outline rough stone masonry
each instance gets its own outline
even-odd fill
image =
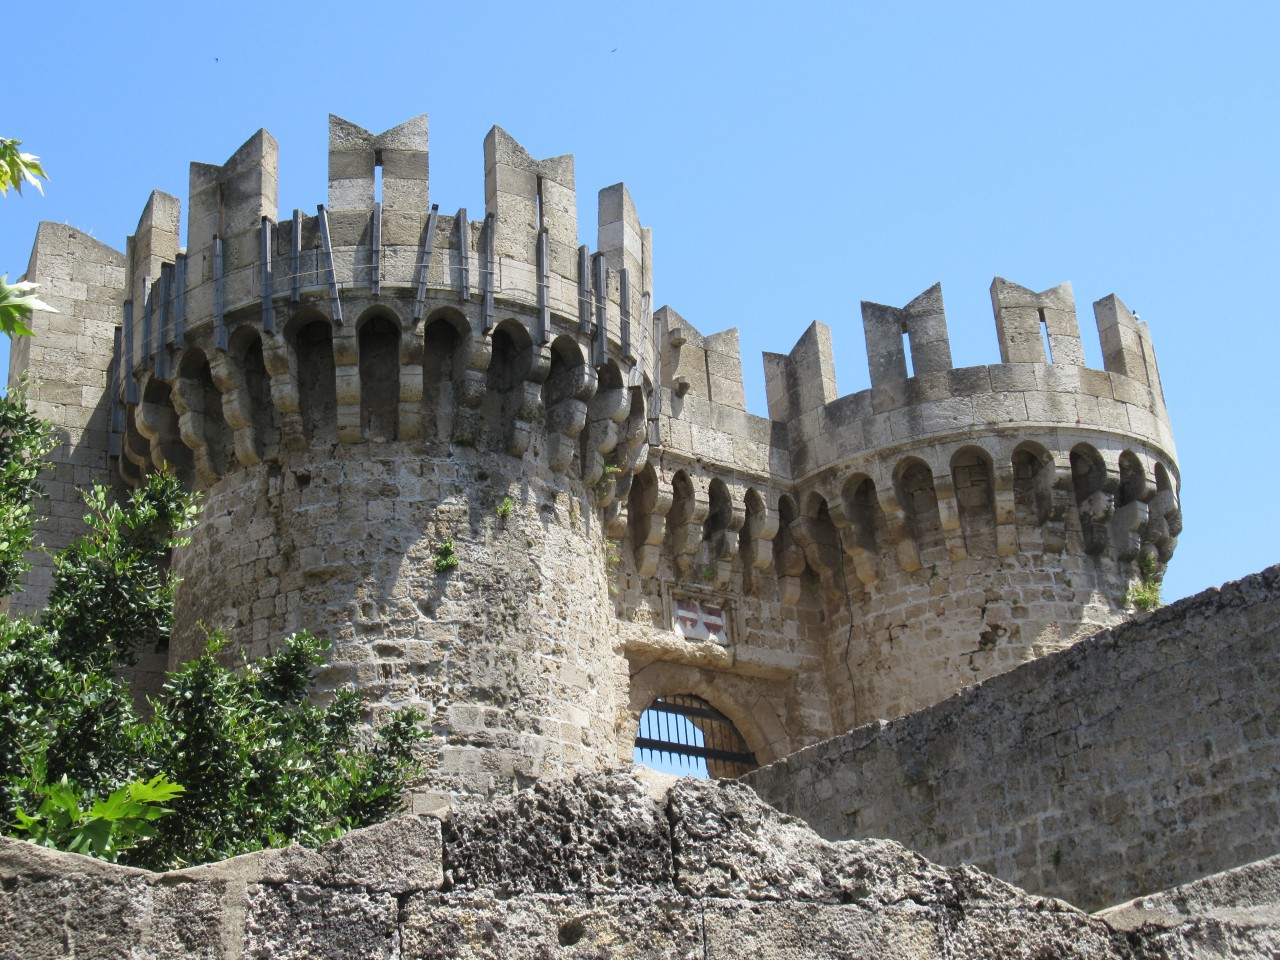
[[[252,854],[209,866],[157,875],[0,839],[0,960],[74,957],[78,960],[237,960],[243,958],[334,960],[621,958],[902,958],[1068,958],[1148,960],[1194,956],[1273,957],[1280,948],[1280,863],[1267,862],[1095,918],[1059,901],[1030,895],[969,867],[942,868],[888,840],[825,842],[801,823],[762,804],[748,788],[728,782],[680,780],[620,772],[541,784],[496,801],[470,801],[441,820],[410,816],[356,832],[314,852],[295,847]]]

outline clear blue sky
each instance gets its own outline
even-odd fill
[[[0,271],[23,272],[38,219],[68,222],[121,249],[153,187],[186,198],[189,161],[222,162],[260,126],[281,142],[281,214],[325,202],[328,111],[378,132],[424,111],[430,114],[432,197],[445,209],[483,210],[482,138],[491,124],[501,124],[536,156],[575,153],[584,241],[594,244],[595,192],[625,180],[655,240],[655,294],[705,332],[739,326],[750,407],[764,413],[760,351],[786,352],[814,318],[832,326],[841,394],[867,386],[858,300],[899,305],[941,280],[957,366],[998,361],[987,288],[996,274],[1038,290],[1072,280],[1090,365],[1101,366],[1089,304],[1114,291],[1151,324],[1182,466],[1185,529],[1165,585],[1169,600],[1280,561],[1280,511],[1272,486],[1280,472],[1272,387],[1279,342],[1270,291],[1277,269],[1280,6],[1269,3],[792,3],[574,4],[541,3],[45,4],[8,31],[14,77],[1,135],[21,138],[47,162],[48,191],[0,200]]]

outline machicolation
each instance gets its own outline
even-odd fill
[[[1178,466],[1148,329],[1113,295],[1093,303],[1105,369],[1086,368],[1070,285],[1038,293],[998,278],[991,288],[1000,363],[954,369],[939,286],[902,307],[862,304],[871,389],[838,397],[828,329],[814,322],[788,354],[765,355],[769,418],[747,413],[736,330],[707,334],[654,298],[650,237],[624,184],[600,190],[596,247],[580,245],[572,156],[536,160],[497,126],[484,139],[485,214],[445,213],[429,194],[426,116],[377,135],[331,116],[328,199],[312,213],[277,211],[277,142],[260,130],[223,164],[191,164],[186,247],[179,246],[181,201],[156,191],[121,253],[67,225],[41,224],[27,273],[59,313],[36,316],[37,337],[15,344],[9,378],[27,373],[36,409],[66,432],[43,536],[55,547],[74,534],[81,511],[77,489],[95,478],[128,485],[166,466],[205,495],[204,519],[172,563],[182,578],[173,645],[142,669],[141,684],[201,647],[205,629],[221,629],[254,654],[284,634],[306,627],[333,640],[327,685],[355,684],[378,711],[414,703],[428,713],[439,751],[431,789],[484,794],[535,780],[629,763],[641,713],[659,697],[688,696],[724,715],[760,765],[863,724],[916,710],[1126,619],[1141,564],[1162,573],[1181,531]],[[49,569],[38,567],[14,609],[39,609]]]

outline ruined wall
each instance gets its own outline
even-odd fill
[[[0,959],[37,960],[53,957],[232,960],[243,957],[298,958],[581,958],[898,958],[907,959],[1045,957],[1085,960],[1174,960],[1184,942],[1206,942],[1141,928],[1118,931],[1066,904],[1028,895],[969,867],[941,868],[889,841],[824,842],[800,823],[770,810],[741,785],[689,781],[642,786],[629,772],[537,787],[496,803],[462,806],[442,822],[412,816],[359,831],[317,850],[266,851],[207,866],[154,875],[0,838]],[[1220,924],[1213,944],[1244,960],[1269,956],[1277,941],[1274,892],[1255,890],[1251,905],[1272,908],[1249,923]]]
[[[828,838],[888,837],[943,863],[972,863],[1012,883],[1093,909],[1276,853],[1280,841],[1280,566],[1172,605],[988,681],[918,713],[854,730],[749,775],[746,781],[768,802],[803,819]]]

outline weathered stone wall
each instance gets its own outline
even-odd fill
[[[619,732],[626,710],[625,660],[618,655],[597,518],[581,485],[499,454],[461,447],[452,456],[430,457],[410,444],[337,445],[291,458],[286,468],[264,464],[232,474],[209,489],[203,519],[173,566],[184,582],[179,586],[173,655],[178,663],[198,653],[203,625],[224,630],[254,656],[289,633],[306,628],[334,643],[321,685],[361,689],[375,716],[410,704],[422,710],[435,737],[428,745],[439,756],[430,778],[435,789],[485,793],[531,779],[617,765]],[[436,570],[444,543],[452,541],[456,567]]]
[[[1026,889],[1096,908],[1274,854],[1280,845],[1280,569],[1274,568],[1175,604],[992,679],[917,713],[857,729],[748,775],[747,781],[768,802],[806,820],[826,838],[888,837],[943,863],[972,863]]]
[[[164,874],[152,874],[0,839],[0,960],[131,958],[135,960],[237,960],[241,958],[504,958],[831,958],[1079,958],[1083,960],[1152,960],[1185,956],[1163,930],[1115,929],[1059,901],[1033,897],[968,867],[941,868],[890,841],[826,842],[794,819],[777,814],[739,784],[685,781],[641,785],[629,772],[538,786],[496,803],[464,805],[442,821],[411,816],[357,832],[314,852],[295,847]],[[1273,916],[1234,940],[1236,958],[1264,957],[1277,932]]]
[[[62,224],[40,224],[25,279],[39,284],[38,296],[58,312],[37,311],[31,324],[37,336],[13,338],[8,377],[10,387],[25,373],[28,383],[27,394],[36,415],[53,423],[62,442],[51,455],[55,470],[41,481],[48,496],[45,518],[37,530],[37,543],[52,550],[66,546],[83,533],[84,504],[80,492],[96,481],[110,481],[110,381],[113,345],[121,315],[126,268],[126,256],[78,230]],[[42,610],[51,584],[52,561],[42,550],[31,553],[32,570],[24,581],[24,591],[13,598],[11,609],[17,614]]]
[[[1251,863],[1102,911],[1097,915],[1115,930],[1128,933],[1133,941],[1143,944],[1140,957],[1280,957],[1280,855]]]

